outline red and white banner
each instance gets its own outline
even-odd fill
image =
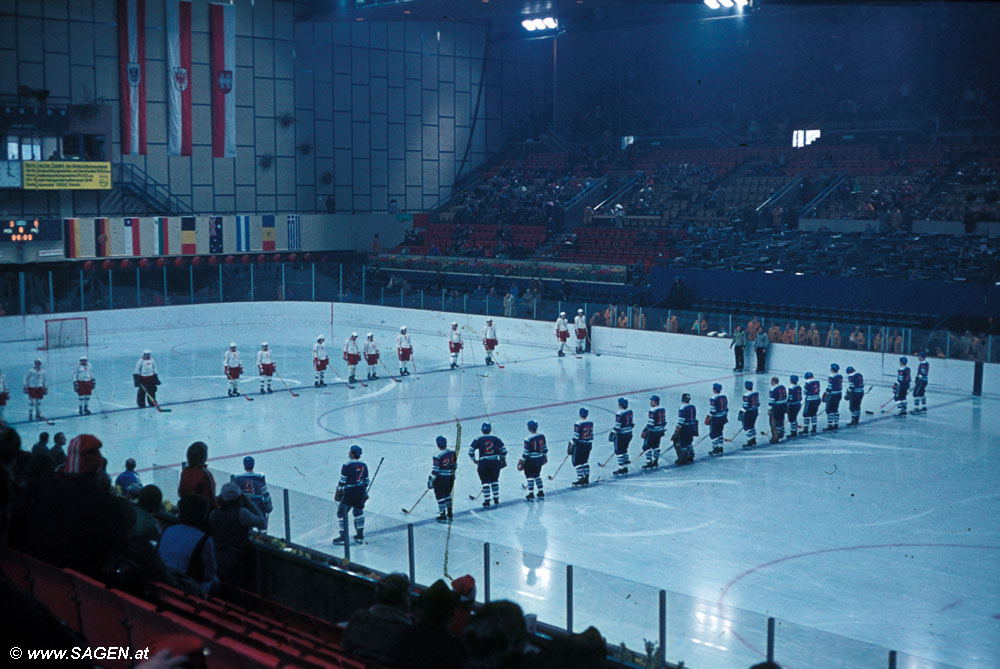
[[[121,150],[124,155],[146,154],[145,31],[145,0],[118,0],[119,65],[120,77]]]
[[[235,119],[235,82],[236,78],[235,29],[235,17],[236,7],[232,5],[210,4],[211,63],[213,79],[211,83],[212,97],[212,135],[213,157],[236,157]]]
[[[191,66],[191,2],[184,0],[165,0],[166,7],[167,63],[168,139],[167,155],[192,155],[192,95]]]

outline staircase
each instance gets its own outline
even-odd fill
[[[165,216],[194,215],[194,210],[179,198],[170,193],[169,188],[155,180],[134,164],[128,163],[114,163],[112,167],[112,188],[102,200],[99,207],[100,213],[111,213],[127,215],[160,215]]]

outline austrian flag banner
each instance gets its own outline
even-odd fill
[[[146,154],[145,25],[145,0],[118,0],[118,19],[120,82],[121,150],[124,155]]]
[[[165,0],[167,51],[168,155],[192,156],[192,124],[191,47],[192,24],[191,19],[191,2],[184,0]]]
[[[210,4],[211,61],[212,75],[211,89],[212,93],[212,135],[213,157],[236,157],[235,119],[235,84],[236,64],[235,5]]]

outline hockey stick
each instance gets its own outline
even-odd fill
[[[606,467],[610,460],[617,455],[613,452],[603,463],[598,463],[601,468]]]
[[[380,458],[380,462],[376,468],[375,472],[372,476],[368,486],[366,489],[366,496],[369,495],[380,469],[384,460],[384,456]]]
[[[379,356],[379,361],[385,369],[389,376],[394,382],[401,383],[402,381],[391,374],[391,371]]]
[[[736,431],[731,438],[725,438],[724,442],[728,443],[731,443],[743,430],[742,426],[738,426]]]
[[[895,397],[891,397],[891,398],[884,403],[884,404],[879,407],[878,412],[882,413],[884,408],[888,405],[895,400]],[[866,415],[874,415],[875,412],[870,410],[865,410]]]
[[[293,391],[277,371],[275,368],[274,374],[277,376],[284,386],[293,397],[299,397],[299,395]]]
[[[173,409],[166,409],[162,408],[158,402],[151,396],[144,386],[141,386],[143,391],[149,400],[152,405],[156,408],[158,412],[171,412]]]
[[[332,365],[329,365],[329,369],[334,372],[338,379],[347,385],[348,389],[352,389],[355,387],[351,383],[346,380]]]
[[[410,514],[422,500],[431,489],[427,488],[413,505],[408,509],[404,509],[406,508],[401,509],[402,513],[406,514]]]
[[[419,379],[419,374],[415,364],[415,359],[414,359],[411,354],[411,358],[410,361],[414,369],[414,377],[415,379]]]
[[[554,479],[558,474],[569,457],[568,453],[564,458],[564,459],[559,466],[554,474],[550,475],[547,477],[550,481]]]
[[[595,356],[600,357],[601,353],[597,352],[593,344],[590,334],[589,330],[588,329],[587,341],[589,345],[590,343],[591,349],[591,354],[592,352]]]
[[[96,393],[96,391],[93,391],[93,396],[97,399],[100,406],[100,411],[102,418],[107,419],[108,417],[102,402],[99,397]]]
[[[505,365],[501,363],[494,349],[492,357],[496,362],[496,366],[500,369],[504,369]]]

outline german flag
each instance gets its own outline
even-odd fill
[[[94,218],[94,227],[95,253],[96,257],[106,257],[110,256],[110,223],[109,218]]]
[[[192,255],[197,253],[196,234],[196,217],[181,217],[181,254]]]
[[[68,218],[63,221],[64,227],[64,256],[67,258],[76,258],[82,256],[81,233],[80,219],[76,218]]]

